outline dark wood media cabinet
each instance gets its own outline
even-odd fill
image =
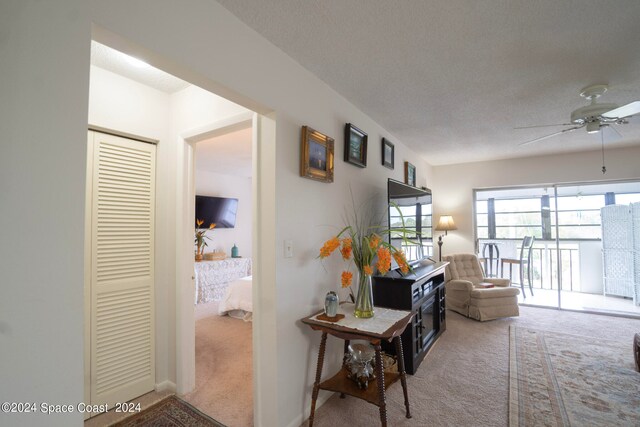
[[[404,350],[404,364],[407,372],[413,375],[429,350],[446,329],[445,308],[445,291],[444,286],[446,261],[421,265],[414,268],[412,273],[404,276],[396,269],[385,276],[373,276],[373,285],[374,305],[413,312],[414,316],[411,323],[405,330],[401,336],[402,345]],[[391,354],[395,354],[395,349],[390,345],[384,345],[383,350]]]

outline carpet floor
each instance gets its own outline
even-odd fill
[[[196,385],[194,391],[184,396],[183,399],[214,419],[229,427],[245,427],[253,425],[252,345],[252,323],[224,316],[213,315],[196,321]]]
[[[451,311],[447,311],[447,329],[422,363],[416,374],[408,377],[409,397],[413,419],[405,419],[402,390],[399,383],[392,385],[387,393],[387,413],[389,426],[507,426],[509,413],[509,326],[513,326],[627,342],[629,351],[625,356],[633,362],[632,345],[634,333],[640,331],[640,320],[520,306],[520,317],[481,322],[471,320]],[[314,426],[323,427],[351,426],[349,427],[380,425],[378,408],[361,400],[350,397],[342,399],[335,395],[316,411]],[[310,407],[311,389],[307,400]],[[324,372],[325,379],[330,373]]]
[[[510,332],[510,427],[522,427],[539,425],[570,426],[600,425],[604,426],[627,425],[640,426],[640,374],[635,369],[633,358],[629,354],[629,342],[605,339],[594,339],[590,337],[511,326]]]

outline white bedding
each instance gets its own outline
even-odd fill
[[[226,314],[232,317],[241,318],[246,321],[251,320],[252,314],[252,276],[248,276],[237,280],[230,282],[222,299],[219,304],[219,314],[224,315]]]

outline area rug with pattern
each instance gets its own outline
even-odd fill
[[[600,339],[510,326],[510,382],[509,423],[510,427],[539,426],[599,426],[640,425],[640,374],[635,369],[631,343]]]
[[[201,427],[225,427],[224,425],[216,421],[182,400],[173,395],[144,410],[113,425],[115,427]]]

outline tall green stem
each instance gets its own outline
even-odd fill
[[[370,318],[374,316],[374,311],[372,287],[372,279],[370,275],[367,275],[362,272],[359,272],[358,283],[358,289],[355,306],[354,316],[358,318]]]

